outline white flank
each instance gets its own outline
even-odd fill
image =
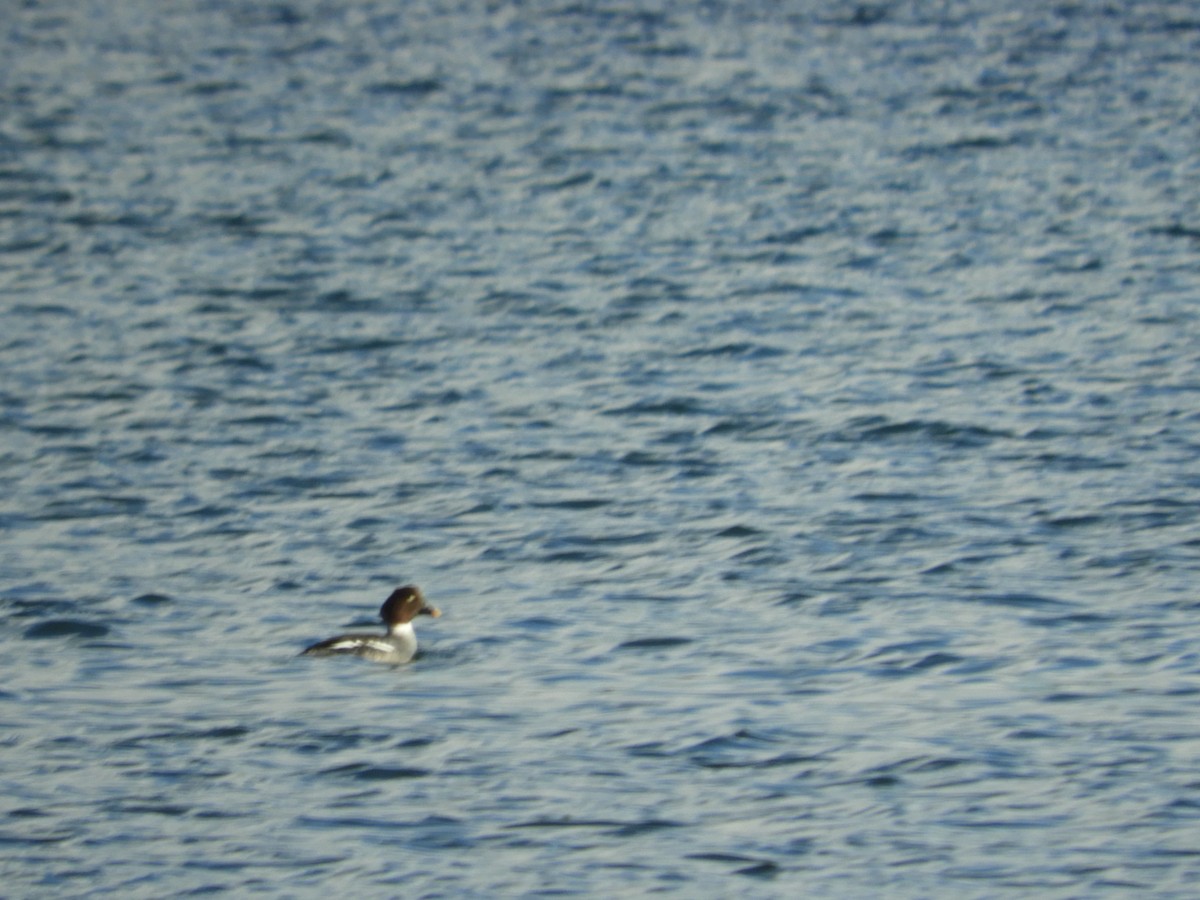
[[[355,639],[349,640],[339,641],[330,645],[328,650],[345,650],[366,649],[384,653],[392,652],[392,646],[386,642],[367,639]]]

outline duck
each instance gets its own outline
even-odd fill
[[[387,628],[386,634],[352,633],[335,636],[311,645],[302,651],[300,655],[322,656],[336,656],[353,655],[373,661],[396,665],[407,663],[415,656],[418,647],[413,620],[419,615],[428,615],[435,618],[441,615],[440,610],[428,604],[417,585],[405,585],[394,590],[383,603],[379,614]]]

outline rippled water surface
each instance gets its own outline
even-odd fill
[[[1194,897],[1200,890],[1200,597],[1200,306],[1200,14],[1191,3],[661,3],[29,2],[4,14],[0,98],[0,872],[11,897],[325,896]],[[445,615],[419,624],[423,652],[405,668],[295,657],[307,643],[370,620],[390,589],[416,581]]]

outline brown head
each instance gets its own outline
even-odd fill
[[[414,585],[408,585],[395,589],[380,608],[380,616],[389,627],[411,621],[418,615],[424,614],[434,617],[440,616],[440,611],[426,603],[420,590]]]

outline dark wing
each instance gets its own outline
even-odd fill
[[[344,653],[360,653],[366,650],[391,650],[390,645],[382,644],[382,636],[374,634],[346,634],[327,639],[312,645],[303,650],[300,655],[334,655]]]

